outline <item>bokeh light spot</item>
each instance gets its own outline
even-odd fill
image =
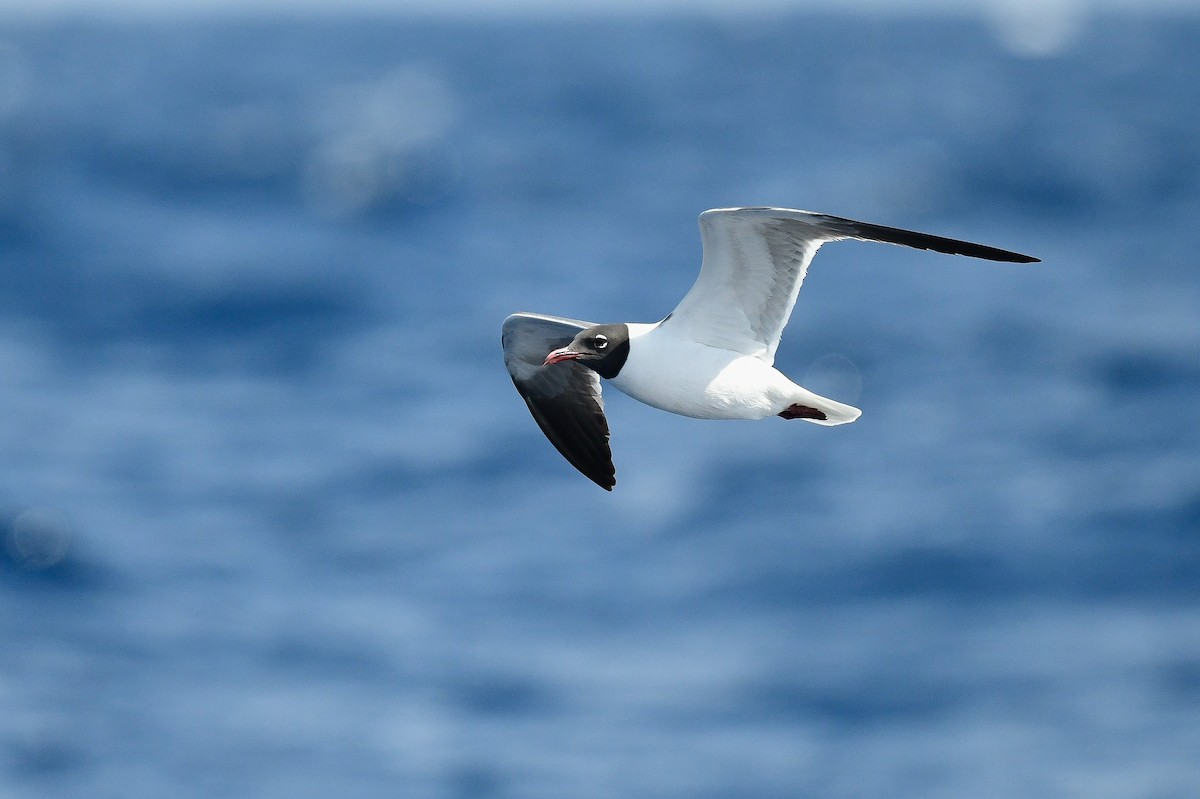
[[[1078,0],[1045,0],[1041,1],[1019,0],[996,0],[989,6],[989,16],[997,36],[1006,47],[1015,54],[1030,57],[1048,57],[1062,52],[1074,42],[1082,30],[1085,19],[1086,7]]]
[[[47,508],[30,508],[17,516],[11,523],[6,540],[7,552],[14,563],[27,570],[38,571],[53,567],[64,559],[69,549],[71,538],[70,526],[65,516],[55,510]]]

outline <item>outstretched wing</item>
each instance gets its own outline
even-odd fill
[[[1028,263],[1039,259],[978,244],[793,209],[754,207],[708,210],[699,216],[703,247],[703,264],[695,284],[668,318],[671,325],[685,327],[692,338],[703,343],[758,357],[770,365],[813,256],[824,242],[850,238],[882,242],[997,261]]]
[[[508,317],[503,324],[502,343],[506,368],[538,425],[555,448],[580,472],[610,492],[616,483],[609,442],[610,432],[605,415],[599,378],[594,371],[573,361],[542,366],[548,352],[568,345],[579,331],[593,325],[589,322],[529,313],[519,313]]]

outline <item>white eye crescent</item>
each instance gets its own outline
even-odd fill
[[[606,348],[608,344],[608,341],[606,337],[602,335],[596,335],[593,340],[593,346],[598,350],[602,350]]]

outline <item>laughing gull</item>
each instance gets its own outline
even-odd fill
[[[608,491],[616,482],[602,397],[600,377],[631,397],[656,408],[700,419],[759,419],[772,415],[830,426],[854,422],[861,410],[813,393],[789,380],[772,366],[775,352],[816,249],[829,240],[860,239],[1004,262],[1031,263],[1040,259],[978,244],[800,210],[764,207],[710,209],[699,216],[703,248],[702,266],[696,282],[677,307],[658,324],[628,323],[604,324],[530,313],[517,313],[504,320],[502,339],[505,363],[515,385],[545,436],[577,470]]]

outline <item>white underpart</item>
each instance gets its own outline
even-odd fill
[[[773,367],[757,357],[707,345],[674,332],[670,325],[629,324],[630,353],[620,373],[609,382],[624,393],[648,405],[677,414],[704,419],[758,419],[778,414],[794,404],[815,408],[826,414],[827,420],[805,419],[821,425],[836,425],[854,421],[861,413],[858,409],[815,394],[794,383]]]

